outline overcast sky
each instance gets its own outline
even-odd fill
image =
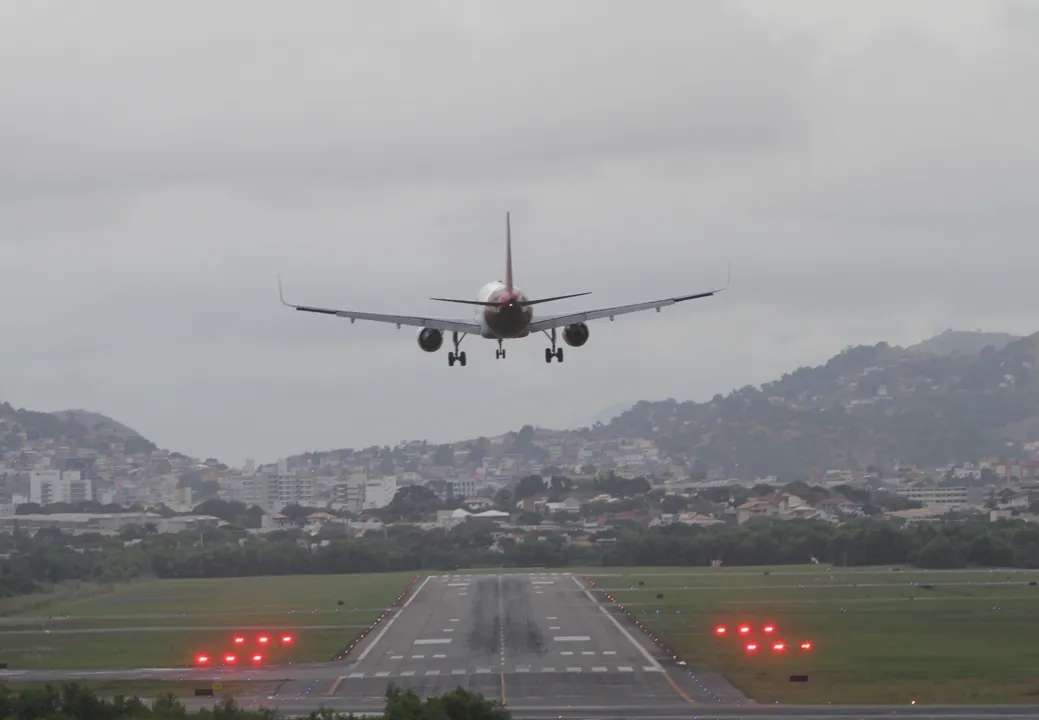
[[[916,342],[949,327],[1035,333],[1039,232],[1039,7],[1036,2],[775,0],[752,2],[587,0],[502,2],[430,0],[99,2],[0,4],[0,277],[5,299],[0,398],[38,411],[82,407],[111,415],[167,448],[237,464],[312,450],[422,439],[452,441],[534,425],[569,428],[614,405],[645,399],[698,399],[824,361],[850,343]],[[548,312],[654,299],[723,285],[730,258],[733,285],[716,298],[593,324],[589,344],[546,366],[543,335],[507,344],[508,360],[496,361],[493,342],[467,337],[468,367],[447,367],[446,352],[421,353],[414,330],[295,313],[277,303],[277,275],[291,301],[360,310],[465,317],[469,309],[431,302],[429,296],[473,297],[483,283],[503,277],[504,211],[512,211],[516,283],[532,297],[591,290],[591,296],[558,304]]]

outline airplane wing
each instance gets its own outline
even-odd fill
[[[612,320],[615,316],[655,309],[659,312],[661,308],[683,302],[713,296],[728,288],[728,280],[725,287],[714,290],[653,301],[573,313],[547,316],[530,324],[530,332],[545,331],[569,325],[608,317]]]
[[[279,279],[279,292],[281,303],[298,311],[330,315],[350,319],[351,323],[357,320],[363,320],[391,324],[395,324],[399,330],[402,325],[428,328],[465,334],[478,334],[481,329],[479,325],[472,321],[371,313],[291,304],[284,299],[280,278]]]

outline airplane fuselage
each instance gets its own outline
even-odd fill
[[[475,320],[481,329],[481,336],[488,339],[514,339],[526,337],[530,332],[529,326],[533,318],[533,307],[520,305],[528,298],[515,286],[510,293],[505,283],[497,280],[486,284],[478,291],[477,298],[478,302],[494,302],[495,306],[479,306],[475,314]]]

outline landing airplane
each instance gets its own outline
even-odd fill
[[[281,303],[298,311],[331,315],[349,319],[351,323],[362,320],[394,324],[399,328],[403,325],[421,327],[418,337],[418,345],[424,352],[438,352],[442,346],[445,332],[451,331],[454,350],[448,352],[448,366],[466,366],[466,352],[459,349],[462,339],[469,334],[497,341],[496,359],[505,359],[504,340],[519,339],[541,331],[550,339],[551,347],[545,349],[545,361],[550,364],[554,358],[559,362],[564,361],[563,348],[557,346],[557,329],[562,328],[562,340],[571,347],[581,347],[589,340],[589,330],[585,322],[608,317],[612,322],[615,316],[654,309],[659,312],[661,308],[678,303],[712,296],[727,288],[729,284],[719,289],[647,302],[580,312],[551,315],[534,320],[533,305],[588,295],[589,291],[530,300],[513,282],[510,218],[506,213],[506,256],[505,281],[490,282],[480,289],[475,300],[430,298],[437,301],[477,306],[473,320],[460,320],[370,313],[297,305],[285,301],[279,277],[279,290]]]

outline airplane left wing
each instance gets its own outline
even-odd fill
[[[284,299],[280,278],[279,279],[279,292],[281,303],[298,311],[330,315],[350,319],[351,323],[357,320],[378,322],[397,325],[398,330],[402,325],[429,328],[444,331],[458,332],[464,334],[477,334],[482,330],[478,324],[472,321],[395,315],[352,311],[291,304]]]
[[[687,301],[713,296],[728,288],[728,280],[724,288],[693,294],[668,298],[659,300],[574,313],[548,316],[542,319],[533,321],[530,325],[530,332],[548,331],[552,329],[603,318],[608,318],[612,320],[615,316],[656,309],[658,311],[664,307]]]

